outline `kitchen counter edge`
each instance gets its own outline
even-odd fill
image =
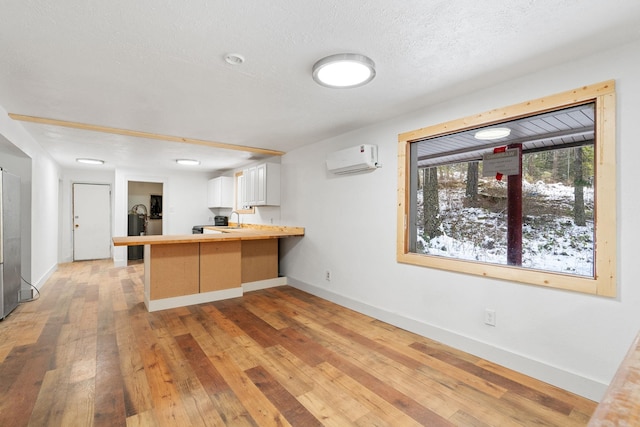
[[[270,225],[244,224],[241,228],[208,226],[204,228],[216,231],[221,231],[221,233],[205,234],[167,235],[135,236],[112,237],[114,246],[152,245],[161,244],[193,243],[222,241],[249,240],[277,239],[280,238],[300,236],[304,236],[305,231],[303,227],[276,226]]]

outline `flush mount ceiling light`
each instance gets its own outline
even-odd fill
[[[176,162],[177,163],[181,165],[195,166],[200,164],[200,161],[192,159],[177,159]]]
[[[87,158],[76,158],[76,162],[85,164],[98,165],[104,164],[104,160]]]
[[[503,127],[497,128],[490,128],[481,130],[475,133],[474,138],[481,140],[491,140],[503,138],[510,135],[511,129]]]
[[[243,56],[239,54],[234,53],[230,53],[230,54],[225,55],[225,62],[226,62],[231,65],[241,65],[245,60]]]
[[[361,86],[371,81],[376,75],[374,62],[369,58],[363,55],[350,53],[332,55],[324,58],[316,62],[313,67],[313,79],[322,86],[333,88],[351,88]]]

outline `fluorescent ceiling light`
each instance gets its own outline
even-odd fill
[[[475,133],[474,138],[481,140],[491,140],[503,138],[510,135],[511,129],[503,127],[499,128],[490,128],[481,130]]]
[[[374,62],[369,58],[363,55],[349,53],[332,55],[322,59],[315,63],[313,67],[313,79],[321,85],[332,88],[349,88],[361,86],[371,81],[376,75]]]
[[[75,160],[79,163],[87,164],[98,165],[104,164],[104,161],[99,159],[82,158],[78,158]]]
[[[176,163],[183,165],[187,165],[192,166],[201,164],[200,163],[200,161],[192,159],[178,159],[177,158]]]

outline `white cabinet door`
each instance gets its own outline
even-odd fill
[[[219,177],[209,180],[208,185],[208,208],[233,208],[233,177]]]
[[[214,179],[208,180],[207,189],[207,206],[211,208],[216,207],[219,200],[219,183]]]
[[[264,163],[249,168],[243,171],[245,191],[244,206],[280,206],[280,165],[272,163]]]
[[[256,187],[254,191],[255,199],[255,205],[267,205],[267,200],[266,198],[267,194],[266,190],[267,178],[266,174],[267,172],[267,164],[261,164],[256,167],[255,186]]]
[[[244,184],[244,188],[243,207],[247,208],[255,205],[256,198],[255,193],[256,183],[255,185],[256,170],[255,166],[247,169],[243,170]]]
[[[280,205],[281,191],[280,185],[281,181],[280,176],[280,164],[268,163],[267,162],[265,171],[264,188],[265,193],[264,200],[264,205],[278,206]]]

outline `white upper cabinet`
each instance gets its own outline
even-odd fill
[[[253,206],[280,206],[280,165],[273,163],[262,163],[244,170],[243,172],[244,180],[244,201],[243,205],[246,207]]]
[[[225,176],[208,180],[208,208],[233,208],[234,187],[233,189],[234,182],[234,178]]]

